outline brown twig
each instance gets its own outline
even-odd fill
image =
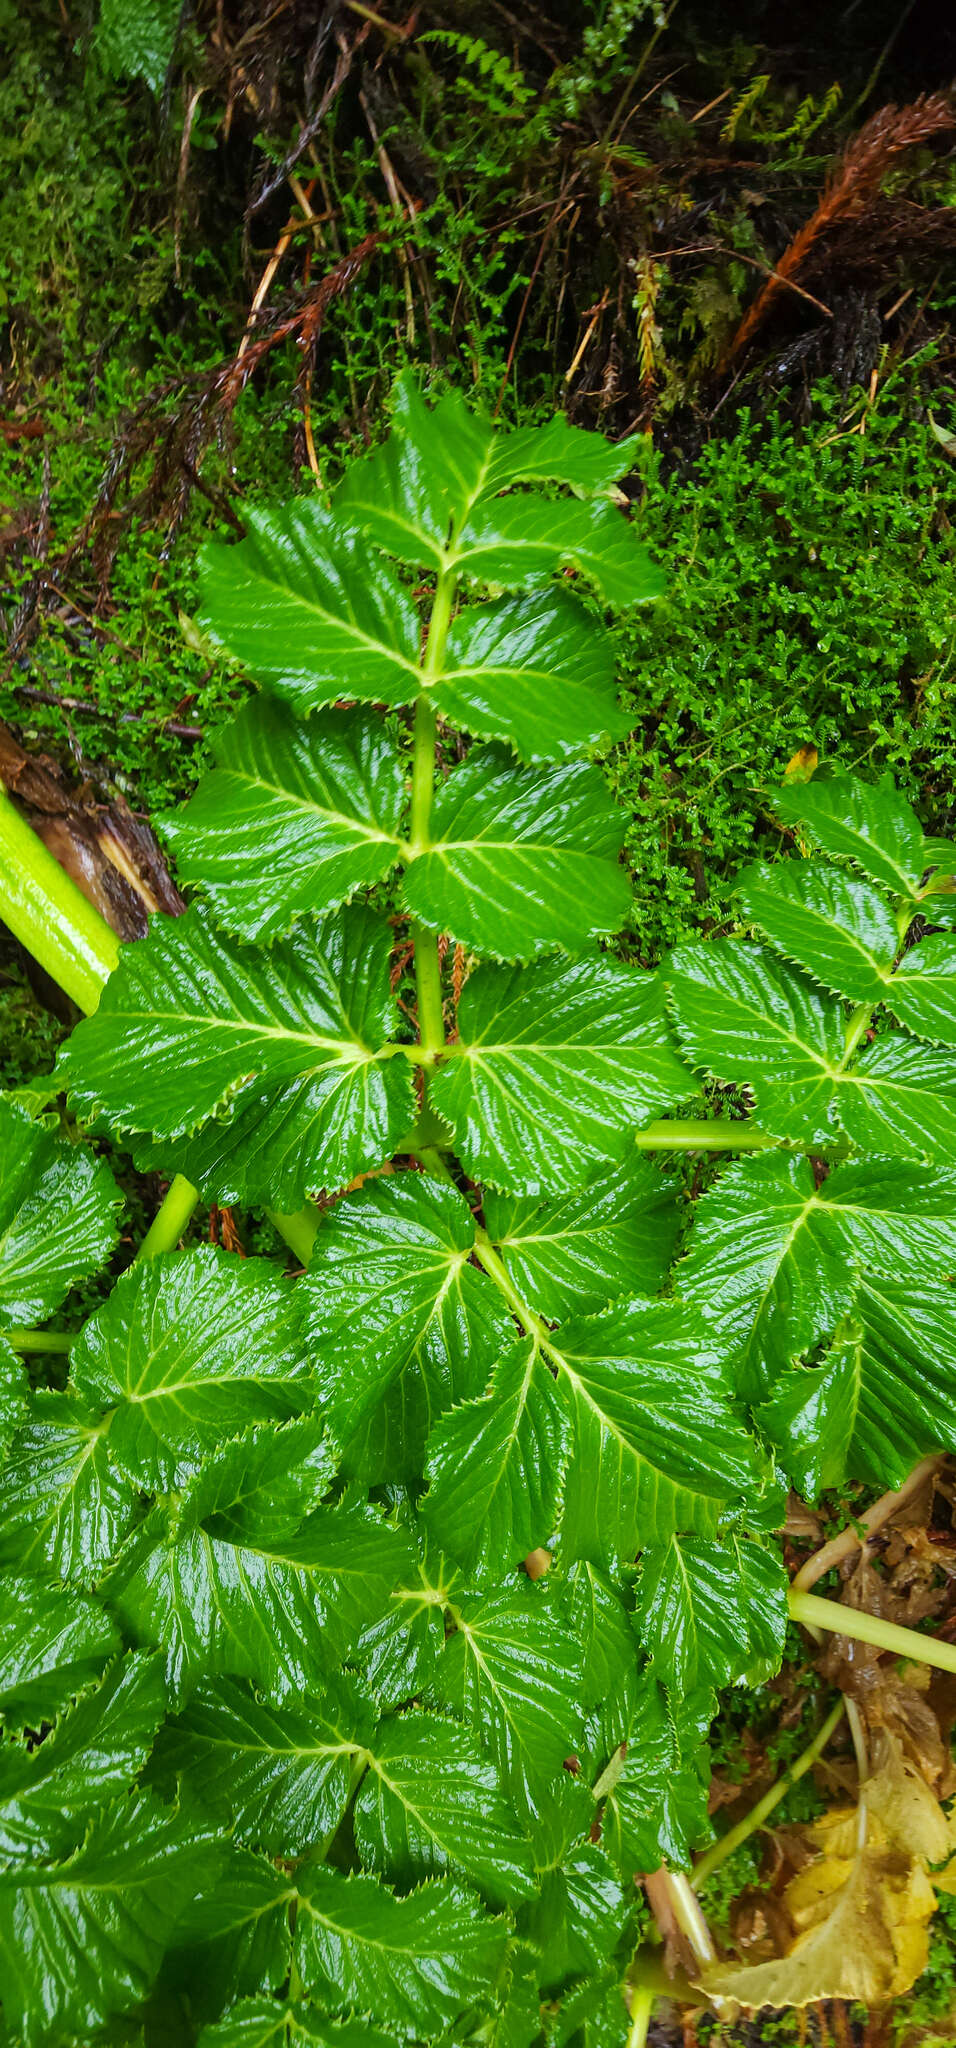
[[[75,696],[60,695],[25,685],[15,685],[15,694],[29,701],[87,716],[98,718],[107,723],[148,723],[143,714],[129,710],[111,714],[108,710]],[[197,741],[202,738],[202,728],[197,725],[184,724],[171,720],[162,720],[160,729],[168,735],[186,740]]]
[[[278,169],[253,196],[247,209],[247,218],[256,213],[272,198],[296,167],[302,155],[318,134],[324,120],[343,86],[351,68],[356,48],[368,32],[367,24],[360,32],[351,46],[342,39],[333,74],[315,111],[301,128],[295,143]],[[323,39],[331,32],[331,10],[327,27],[323,26]]]
[[[833,318],[833,310],[808,290],[763,261],[733,248],[722,242],[688,244],[669,249],[654,250],[654,262],[661,262],[674,258],[682,258],[711,253],[723,255],[730,261],[743,263],[758,270],[769,280],[776,280],[780,286],[790,290],[805,299],[828,318]]]
[[[805,1562],[794,1576],[792,1586],[795,1591],[809,1591],[822,1577],[861,1549],[892,1516],[941,1466],[943,1457],[934,1455],[921,1460],[898,1489],[885,1493],[860,1517],[857,1526],[848,1527],[826,1543]],[[866,1532],[863,1538],[857,1531],[861,1528]]]

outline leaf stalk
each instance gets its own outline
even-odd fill
[[[844,1714],[845,1703],[842,1694],[806,1748],[745,1816],[716,1841],[698,1860],[689,1879],[695,1892],[699,1891],[716,1868],[759,1829],[796,1783],[807,1773],[826,1747]]]
[[[637,1132],[634,1141],[637,1150],[714,1151],[752,1152],[773,1149],[784,1150],[789,1148],[748,1120],[701,1119],[663,1119],[654,1121]]]
[[[198,1191],[183,1175],[176,1174],[157,1213],[138,1250],[135,1263],[172,1250],[176,1247],[191,1218],[198,1199]]]
[[[658,1994],[649,1986],[641,1985],[633,1988],[630,2007],[630,2026],[627,2038],[626,2048],[646,2048],[650,2022]]]
[[[419,854],[429,846],[435,775],[435,756],[437,736],[437,709],[427,695],[421,695],[415,708],[409,838],[411,855]],[[437,935],[416,922],[412,927],[420,1038],[423,1049],[434,1052],[442,1048],[445,1041],[440,965]],[[457,581],[454,571],[448,568],[438,574],[421,673],[423,688],[427,691],[441,676]]]
[[[791,1587],[788,1597],[788,1607],[791,1619],[810,1628],[817,1628],[870,1644],[895,1656],[956,1674],[956,1646],[838,1603]]]
[[[110,927],[59,864],[17,809],[7,792],[0,787],[0,902],[4,922],[36,961],[87,1015],[96,1010],[103,987],[119,958],[119,941]]]
[[[64,1353],[69,1352],[75,1339],[76,1332],[45,1331],[32,1329],[7,1329],[2,1333],[6,1341],[17,1353],[24,1355]]]

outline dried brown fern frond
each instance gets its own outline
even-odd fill
[[[722,373],[743,352],[763,324],[781,291],[805,266],[818,240],[838,223],[861,213],[874,199],[888,170],[907,152],[956,126],[956,106],[947,94],[924,95],[902,109],[891,104],[879,110],[848,144],[823,192],[815,210],[796,235],[746,313],[723,356],[719,369]]]

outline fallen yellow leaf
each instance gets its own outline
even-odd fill
[[[761,1964],[718,1967],[700,1978],[700,1990],[721,2017],[755,2013],[764,2007],[803,2007],[824,1999],[842,1999],[877,2006],[907,1990],[925,1967],[928,1954],[928,1923],[938,1903],[927,1865],[948,1855],[956,1840],[953,1825],[923,1780],[908,1764],[895,1737],[884,1735],[880,1741],[878,1766],[865,1783],[859,1808],[839,1808],[823,1816],[808,1832],[818,1856],[792,1879],[783,1896],[797,1935],[787,1956]]]

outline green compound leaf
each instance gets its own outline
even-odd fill
[[[333,497],[333,509],[342,527],[356,529],[374,544],[410,566],[441,570],[451,529],[460,526],[486,487],[495,434],[492,423],[467,409],[459,394],[447,394],[433,410],[426,405],[412,378],[401,378],[394,390],[394,428],[383,444],[349,468]]]
[[[663,585],[635,534],[616,509],[603,505],[522,495],[501,499],[495,493],[528,475],[534,480],[570,481],[581,489],[582,454],[587,475],[597,472],[593,453],[569,449],[566,427],[561,448],[552,428],[546,448],[531,449],[532,428],[525,430],[520,450],[510,457],[507,437],[495,445],[494,430],[459,407],[456,419],[447,400],[430,415],[420,402],[399,418],[400,431],[363,463],[353,467],[334,497],[335,511],[353,521],[376,543],[410,564],[440,569],[448,562],[467,576],[513,589],[546,579],[562,567],[575,566],[591,579],[609,604],[624,606],[658,597]],[[440,437],[445,446],[436,461],[434,453]]]
[[[484,1595],[469,1593],[454,1596],[455,1631],[448,1638],[435,1674],[435,1692],[468,1721],[495,1758],[501,1779],[519,1814],[529,1823],[535,1820],[541,1798],[556,1784],[581,1732],[582,1647],[563,1620],[558,1604],[547,1585],[518,1580]]]
[[[747,920],[759,927],[773,946],[824,986],[859,1004],[875,1004],[888,999],[888,987],[900,942],[895,918],[879,889],[841,869],[816,861],[755,864],[739,877],[735,890]]]
[[[404,778],[395,748],[372,714],[329,710],[301,723],[284,708],[253,699],[214,741],[215,767],[183,810],[160,821],[184,881],[201,887],[221,923],[242,937],[273,936],[304,913],[325,914],[389,872],[397,857],[405,795]]]
[[[131,1480],[115,1466],[109,1451],[109,1420],[70,1395],[40,1389],[30,1397],[26,1422],[13,1438],[3,1469],[0,1487],[0,1563],[31,1570],[47,1568],[61,1579],[92,1581],[118,1551],[137,1514],[138,1494]]]
[[[494,502],[498,493],[521,481],[562,483],[583,495],[606,495],[631,465],[638,445],[634,439],[615,447],[600,436],[571,427],[562,417],[541,427],[502,431],[487,417],[467,409],[458,393],[448,394],[430,409],[410,377],[400,379],[394,394],[394,429],[384,444],[351,467],[333,498],[335,512],[390,554],[415,567],[442,568],[451,533],[468,536],[475,516]]]
[[[631,1906],[604,1847],[588,1840],[573,1846],[558,1866],[545,1872],[534,1908],[526,1916],[522,1931],[541,1948],[540,1981],[542,1992],[555,1998],[571,1979],[592,1974],[607,1962],[621,1935]]]
[[[476,1236],[473,1214],[455,1188],[421,1174],[384,1177],[338,1203],[317,1236],[308,1278],[300,1290],[312,1358],[320,1377],[327,1426],[343,1448],[346,1469],[373,1484],[420,1473],[425,1439],[441,1411],[484,1390],[493,1364],[515,1332],[501,1296],[490,1280],[469,1263]]]
[[[493,2013],[486,2023],[488,2048],[531,2048],[542,2028],[538,1954],[530,1944],[515,1939],[507,1945],[496,1989],[496,2001]]]
[[[6,2031],[26,2048],[187,2032],[214,2048],[385,2048],[433,2042],[506,2048],[620,2048],[641,1911],[633,1880],[707,1838],[707,1736],[715,1683],[759,1685],[778,1665],[787,1583],[771,1539],[789,1476],[806,1491],[897,1483],[926,1451],[956,1450],[952,1275],[956,1270],[956,939],[932,936],[899,958],[904,919],[947,920],[956,850],[929,839],[891,792],[818,783],[800,832],[827,856],[748,870],[739,897],[768,946],[738,939],[682,948],[658,979],[597,950],[627,908],[617,817],[589,755],[627,728],[614,703],[612,637],[554,572],[568,566],[615,603],[649,590],[639,543],[610,492],[619,453],[563,424],[511,434],[403,385],[392,440],[351,473],[331,513],[313,501],[255,517],[249,541],[213,556],[211,626],[292,710],[249,704],[221,740],[217,768],[169,834],[211,907],[158,923],[125,957],[65,1061],[79,1108],[132,1133],[138,1167],[182,1172],[213,1199],[290,1210],[309,1192],[357,1187],[319,1210],[310,1273],[293,1285],[265,1266],[205,1249],[138,1266],[76,1338],[66,1368],[0,1347],[0,1630],[0,1972]],[[681,1177],[638,1161],[634,1133],[695,1093],[677,1046],[703,1075],[752,1091],[767,1150],[728,1169],[688,1206]],[[350,897],[385,882],[413,922],[498,960],[469,972],[446,1047],[415,1047],[404,941]],[[413,840],[404,836],[404,755],[367,712],[334,699],[406,705],[421,699],[482,742],[431,789],[430,716],[416,721]],[[155,1912],[148,1882],[117,1906],[112,1890],[144,1857],[143,1783],[161,1851],[175,1793],[209,1859]],[[118,1813],[102,1885],[82,1866]],[[664,1301],[680,1218],[691,1215],[690,1248]],[[84,1243],[66,1203],[55,1242]],[[460,600],[484,581],[518,593]],[[543,1580],[527,1553],[553,1554]]]
[[[29,1388],[28,1376],[19,1358],[0,1332],[0,1454],[26,1419]]]
[[[634,1622],[656,1677],[683,1695],[709,1685],[721,1687],[745,1678],[749,1685],[760,1685],[779,1668],[786,1631],[788,1578],[778,1554],[732,1534],[720,1541],[674,1536],[667,1546],[649,1546],[642,1555]]]
[[[220,1200],[238,1200],[245,1191],[291,1209],[308,1188],[337,1187],[385,1158],[414,1118],[414,1096],[406,1061],[392,1058],[384,1040],[398,1020],[389,985],[390,929],[369,911],[353,908],[335,914],[314,929],[303,928],[265,954],[223,937],[195,907],[180,920],[158,918],[147,939],[125,948],[95,1015],[79,1025],[60,1060],[78,1110],[92,1116],[102,1110],[114,1128],[172,1138],[194,1130],[209,1117],[231,1113],[224,1137],[245,1141],[238,1156],[216,1174]]]
[[[410,1557],[407,1542],[384,1526],[372,1510],[322,1508],[302,1516],[308,1499],[328,1483],[320,1446],[309,1449],[309,1425],[294,1423],[281,1431],[253,1430],[218,1464],[211,1460],[187,1490],[173,1517],[158,1509],[130,1541],[103,1589],[111,1607],[136,1641],[165,1649],[171,1689],[181,1697],[205,1677],[222,1674],[248,1678],[275,1696],[314,1691],[357,1641],[363,1627],[381,1611]]]
[[[304,1987],[334,2012],[361,2012],[403,2036],[419,2039],[438,2033],[482,1999],[496,1977],[507,1936],[507,1922],[489,1917],[473,1894],[446,1879],[431,1880],[401,1898],[376,1879],[365,1876],[346,1877],[331,1869],[315,1868],[300,1877],[295,1952]]]
[[[13,1727],[38,1726],[51,1719],[78,1693],[101,1674],[108,1660],[120,1647],[115,1623],[89,1598],[36,1577],[0,1575],[0,1719]]]
[[[611,1859],[627,1886],[637,1875],[654,1871],[664,1861],[681,1868],[689,1865],[691,1849],[712,1835],[706,1807],[710,1768],[705,1736],[716,1704],[707,1691],[681,1696],[668,1692],[646,1673],[636,1690],[622,1740],[626,1753],[616,1752],[606,1776],[612,1780],[603,1809],[602,1840]]]
[[[116,1211],[122,1198],[108,1168],[88,1152],[57,1137],[10,1100],[0,1096],[0,1328],[45,1321],[57,1309],[74,1283],[99,1269],[117,1241]]]
[[[578,762],[538,772],[516,769],[501,748],[478,749],[446,780],[434,803],[430,831],[431,845],[409,862],[402,886],[407,910],[428,927],[447,932],[459,942],[501,959],[526,959],[557,948],[581,952],[591,939],[617,931],[627,916],[631,898],[627,875],[617,863],[624,837],[622,814],[598,770]]]
[[[613,640],[571,594],[556,589],[530,596],[462,607],[451,625],[442,670],[431,694],[441,714],[482,739],[505,741],[527,762],[569,759],[627,735],[632,722],[629,714],[618,707],[615,689],[615,649]],[[560,704],[560,722],[555,721],[555,704]]]
[[[451,561],[467,578],[509,589],[524,588],[569,567],[581,573],[607,606],[620,610],[655,601],[664,593],[664,580],[652,564],[634,529],[617,509],[601,505],[520,495],[478,506],[457,539]]]
[[[401,706],[418,694],[419,623],[415,605],[393,567],[378,555],[356,549],[353,539],[314,497],[281,506],[247,510],[247,535],[237,546],[212,540],[203,550],[200,625],[213,642],[240,663],[252,677],[300,712],[326,706],[341,696]]]
[[[956,1165],[956,1055],[925,1045],[898,1032],[885,1032],[863,1046],[852,1068],[840,1080],[837,1102],[841,1126],[855,1146],[869,1153]]]
[[[441,1557],[422,1559],[409,1554],[407,1565],[378,1616],[362,1631],[351,1662],[358,1668],[382,1711],[407,1705],[413,1698],[433,1698],[433,1674],[445,1639],[445,1612],[459,1574]]]
[[[818,1190],[808,1163],[769,1155],[735,1162],[697,1206],[690,1251],[677,1276],[682,1299],[702,1315],[721,1351],[733,1362],[736,1385],[748,1400],[764,1398],[779,1373],[831,1331],[850,1307],[862,1269],[892,1275],[906,1269],[912,1279],[933,1278],[950,1267],[956,1257],[956,1177],[950,1173],[887,1162],[845,1164],[835,1168]]]
[[[638,1668],[635,1641],[629,1617],[607,1575],[586,1560],[580,1560],[572,1566],[566,1577],[563,1603],[571,1627],[582,1648],[584,1667],[582,1683],[582,1701],[589,1711],[616,1695]]]
[[[915,1032],[942,1045],[956,1047],[956,941],[945,933],[929,936],[904,955],[885,999],[900,1023]]]
[[[571,1419],[550,1374],[541,1370],[533,1342],[521,1342],[510,1347],[496,1368],[488,1396],[455,1407],[437,1422],[428,1440],[425,1470],[431,1485],[423,1503],[424,1521],[435,1542],[478,1580],[514,1569],[531,1550],[547,1542],[555,1526],[561,1487],[572,1441]]]
[[[949,1285],[923,1281],[915,1291],[909,1283],[874,1277],[860,1287],[852,1322],[842,1327],[822,1365],[790,1372],[781,1378],[756,1418],[778,1450],[782,1464],[810,1499],[850,1478],[885,1487],[898,1487],[921,1457],[931,1451],[956,1449],[956,1344],[953,1320],[954,1295]]]
[[[213,1832],[197,1813],[165,1808],[147,1794],[138,1793],[99,1812],[81,1846],[64,1861],[7,1860],[0,1869],[0,1960],[5,2014],[29,2048],[50,2036],[51,2029],[87,2037],[118,2013],[128,2012],[150,1990],[175,1921],[201,1888],[212,1881],[223,1852]]]
[[[220,2012],[229,2000],[263,1991],[278,1991],[287,1977],[291,1956],[290,1910],[296,1896],[288,1878],[269,1861],[242,1847],[230,1851],[215,1886],[205,1890],[179,1919],[162,1971],[163,1988],[187,1993],[192,2014],[198,2020]],[[228,1836],[222,1845],[229,1849]]]
[[[510,1197],[490,1190],[484,1201],[485,1221],[513,1284],[529,1305],[553,1322],[573,1310],[592,1310],[624,1294],[655,1294],[664,1282],[672,1258],[681,1221],[674,1190],[651,1166],[636,1160],[557,1201]]]
[[[307,2044],[307,2048],[391,2048],[393,2038],[361,2021],[333,2022],[316,2009],[265,1998],[244,1999],[220,2020],[203,2029],[196,2048],[296,2048],[296,2044]]]
[[[763,949],[740,939],[678,948],[666,970],[677,1037],[693,1063],[720,1080],[744,1083],[753,1090],[756,1114],[763,1127],[785,1141],[830,1146],[844,1133],[854,1146],[879,1154],[950,1163],[956,1158],[956,1060],[953,1055],[919,1043],[899,1032],[886,1032],[860,1048],[849,1065],[845,1059],[846,1023],[839,1004]],[[894,976],[886,999],[895,998],[898,976]]]
[[[560,1530],[562,1560],[567,1563],[581,1557],[611,1567],[634,1557],[649,1541],[661,1542],[678,1529],[713,1536],[726,1505],[735,1495],[751,1496],[760,1489],[761,1470],[755,1445],[731,1412],[720,1370],[701,1356],[700,1327],[671,1304],[621,1303],[601,1315],[563,1325],[548,1346],[575,1428],[575,1447],[566,1476]]]
[[[359,1789],[353,1811],[356,1843],[362,1860],[404,1887],[421,1878],[450,1872],[465,1876],[494,1904],[530,1898],[535,1892],[530,1845],[500,1789],[494,1766],[482,1752],[476,1736],[456,1722],[415,1710],[381,1725],[370,1750],[368,1771]]]
[[[69,1854],[83,1833],[83,1817],[102,1806],[104,1800],[128,1790],[147,1759],[166,1707],[160,1658],[131,1654],[109,1666],[101,1683],[70,1707],[38,1746],[14,1741],[0,1745],[0,1856],[17,1856],[34,1849],[42,1856]]]
[[[784,822],[799,825],[819,848],[835,857],[852,861],[876,882],[902,896],[916,896],[925,869],[932,864],[932,855],[914,811],[888,777],[874,786],[841,773],[826,778],[814,777],[809,783],[789,785],[772,793],[772,808]]]
[[[627,2007],[620,1963],[613,1961],[569,1988],[563,1998],[553,2035],[554,2048],[565,2048],[572,2040],[583,2048],[617,2048],[621,2035],[623,2006],[627,2017]]]
[[[238,1841],[287,1858],[301,1856],[333,1833],[346,1807],[352,1763],[358,1750],[372,1742],[376,1717],[372,1701],[355,1678],[338,1673],[327,1689],[297,1703],[286,1701],[278,1709],[247,1685],[225,1678],[203,1685],[178,1719],[165,1730],[157,1751],[157,1767],[163,1784],[181,1775],[207,1807],[226,1810]]]
[[[603,958],[564,964],[543,963],[530,970],[481,967],[466,984],[458,1011],[459,1040],[451,1045],[430,1087],[433,1105],[455,1130],[458,1152],[471,1175],[509,1191],[533,1194],[577,1187],[610,1159],[623,1158],[633,1129],[693,1092],[693,1082],[670,1048],[658,978]]]
[[[689,1060],[719,1081],[745,1083],[753,1089],[756,1114],[763,1127],[785,1141],[830,1144],[838,1128],[835,1099],[845,1047],[845,1024],[839,1005],[759,947],[738,938],[706,944],[688,944],[676,949],[664,971],[677,1037]]]
[[[894,916],[875,887],[839,870],[812,863],[783,863],[771,868],[753,868],[744,875],[738,890],[745,913],[762,928],[773,945],[808,971],[815,979],[859,1004],[885,1003],[904,1026],[938,1043],[956,1047],[956,943],[946,934],[935,934],[905,953],[894,974],[893,961],[901,945]]]
[[[501,435],[488,421],[467,413],[457,397],[446,398],[431,412],[407,383],[397,399],[396,429],[383,446],[351,468],[333,498],[334,515],[361,530],[376,545],[410,565],[441,571],[447,566],[472,579],[515,590],[550,578],[559,568],[575,567],[594,583],[607,604],[624,607],[660,596],[663,584],[631,526],[611,505],[522,494],[504,498],[497,494],[520,480],[563,482],[580,491],[609,493],[611,466],[630,463],[630,450],[604,453],[573,440],[571,427],[521,430],[517,435]]]
[[[109,1300],[82,1332],[72,1354],[71,1377],[78,1397],[109,1412],[108,1451],[127,1475],[147,1492],[165,1491],[184,1482],[207,1451],[252,1422],[281,1421],[312,1405],[314,1387],[299,1335],[298,1307],[291,1290],[266,1260],[241,1261],[207,1246],[194,1251],[170,1254],[137,1266],[121,1279]]]

